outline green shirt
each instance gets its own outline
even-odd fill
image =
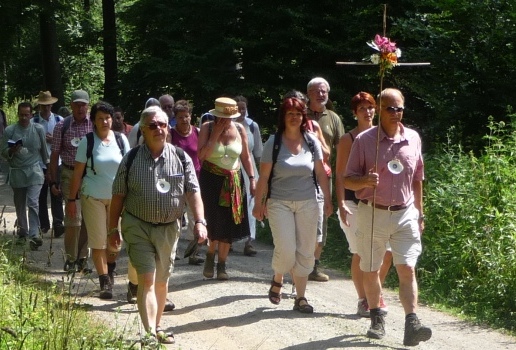
[[[307,115],[309,119],[314,120],[318,122],[320,126],[326,143],[331,149],[336,147],[340,139],[345,133],[343,124],[339,116],[334,112],[330,110],[326,109],[321,113],[315,113],[308,108]]]

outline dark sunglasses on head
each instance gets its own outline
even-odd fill
[[[388,106],[390,107],[386,107],[386,110],[390,113],[394,113],[403,112],[405,108],[403,107],[396,107]]]
[[[164,122],[158,122],[154,123],[151,123],[146,126],[151,130],[156,130],[159,126],[159,128],[163,129],[167,128],[168,124]]]

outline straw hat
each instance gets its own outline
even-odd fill
[[[236,118],[240,116],[237,105],[236,101],[230,98],[221,97],[215,100],[215,108],[210,110],[209,113],[217,117],[224,118]]]
[[[35,103],[39,105],[51,105],[58,101],[58,99],[54,97],[52,97],[51,93],[48,91],[40,91],[38,97],[34,102]]]

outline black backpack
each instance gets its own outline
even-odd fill
[[[281,133],[276,132],[274,142],[272,154],[272,162],[271,173],[268,180],[268,187],[267,198],[270,198],[271,190],[271,186],[273,174],[274,166],[276,164],[281,145],[282,137]],[[312,155],[312,163],[315,159],[315,148],[314,144],[313,139],[308,136],[306,131],[302,133],[303,137],[309,148]],[[315,171],[315,165],[312,174],[313,179],[314,183],[317,193],[319,193],[319,187],[316,176]]]
[[[96,172],[94,166],[93,148],[94,144],[94,136],[93,132],[92,132],[85,134],[87,141],[86,160],[86,164],[89,158],[91,158],[91,164],[90,168],[96,176]],[[124,143],[120,132],[114,131],[116,142],[119,148],[122,155],[122,157],[125,153]],[[86,166],[83,173],[83,178],[86,174]]]

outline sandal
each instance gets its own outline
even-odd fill
[[[172,332],[166,332],[159,326],[157,326],[156,329],[156,337],[159,343],[164,344],[174,344],[175,342],[174,336]]]
[[[295,304],[293,308],[293,310],[298,311],[302,313],[310,314],[313,313],[313,307],[309,304],[308,303],[306,298],[305,297],[302,297],[295,299]],[[304,304],[301,305],[301,302],[304,301]]]
[[[281,302],[281,289],[279,293],[275,292],[272,290],[274,287],[281,288],[283,287],[283,284],[275,281],[273,276],[270,289],[269,288],[268,296],[269,300],[272,304],[277,305]]]

